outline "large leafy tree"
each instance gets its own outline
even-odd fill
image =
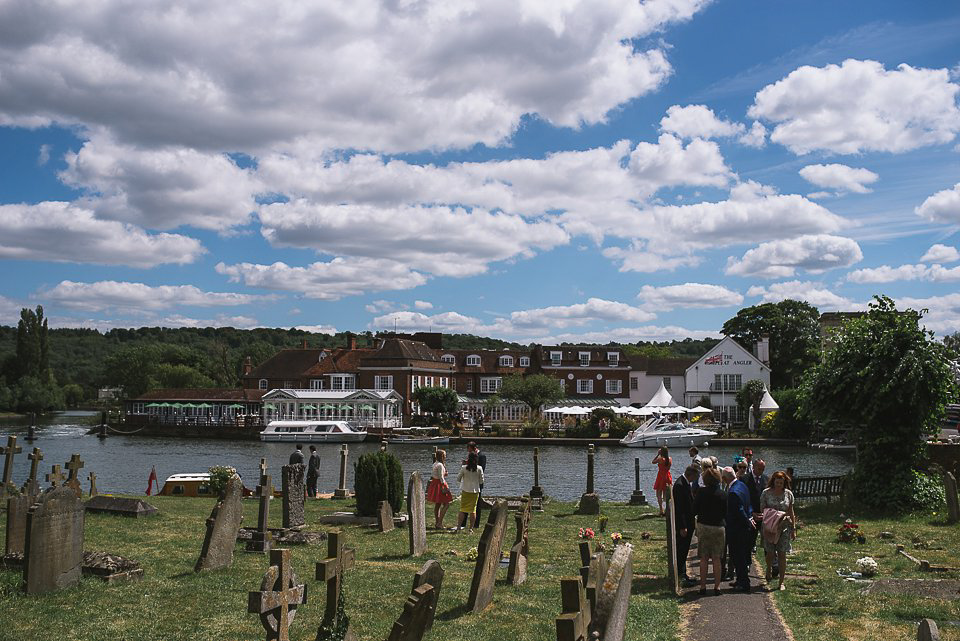
[[[500,394],[504,398],[515,400],[525,403],[531,410],[533,416],[539,416],[544,404],[555,402],[564,397],[564,392],[558,383],[557,379],[543,374],[535,374],[530,376],[512,375],[503,379]]]
[[[441,387],[427,387],[420,387],[415,390],[413,394],[413,398],[420,408],[421,412],[426,412],[434,416],[448,417],[457,411],[458,397],[456,393],[453,389]]]
[[[862,505],[879,508],[908,509],[921,504],[927,482],[916,470],[922,464],[924,436],[937,432],[946,404],[957,394],[944,347],[919,325],[923,313],[912,310],[898,311],[890,298],[878,296],[863,316],[846,321],[834,337],[834,346],[808,374],[801,389],[801,409],[806,416],[850,428],[856,440],[857,454],[853,486]]]
[[[777,303],[766,303],[745,308],[723,324],[722,333],[735,339],[747,349],[751,349],[762,336],[769,336],[770,346],[771,386],[775,388],[796,386],[804,372],[817,362],[820,346],[819,313],[815,307],[805,302],[788,299]]]
[[[42,307],[38,305],[35,311],[24,307],[21,311],[20,319],[18,323],[16,339],[16,364],[19,376],[33,376],[43,381],[49,377],[48,325]]]

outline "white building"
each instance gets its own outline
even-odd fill
[[[626,404],[638,406],[642,406],[649,402],[659,388],[661,383],[664,387],[678,403],[683,404],[686,388],[686,369],[697,360],[690,358],[659,358],[635,357],[630,360],[631,368],[629,386],[629,400]]]
[[[708,397],[714,410],[714,420],[735,423],[745,421],[746,417],[736,403],[736,394],[748,381],[756,379],[762,381],[769,390],[771,372],[768,362],[769,345],[766,339],[761,340],[757,346],[758,357],[729,337],[725,337],[715,346],[686,369],[685,378],[685,389],[682,404],[688,407],[697,405],[702,397]],[[680,402],[680,397],[674,393],[675,398]]]

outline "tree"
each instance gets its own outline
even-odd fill
[[[419,406],[421,412],[427,412],[433,416],[448,417],[457,411],[458,397],[456,393],[453,389],[441,387],[429,387],[420,387],[415,390],[413,394],[413,399]]]
[[[924,313],[912,310],[898,311],[891,299],[878,295],[863,316],[845,321],[834,337],[835,343],[805,378],[801,391],[801,410],[808,417],[849,427],[856,441],[857,456],[852,487],[864,507],[902,510],[920,507],[930,481],[917,470],[923,462],[924,436],[937,432],[946,406],[956,395],[956,384],[951,375],[944,346],[918,324]]]
[[[762,401],[765,390],[764,384],[761,380],[753,379],[749,381],[737,392],[736,399],[738,406],[745,410],[752,411],[754,420],[755,429],[759,428],[761,418],[760,413],[760,404]]]
[[[796,386],[804,372],[818,361],[820,343],[819,316],[818,309],[805,302],[788,299],[777,303],[766,303],[745,308],[723,324],[722,333],[735,339],[747,349],[751,349],[762,336],[770,336],[770,348],[771,386],[775,388]]]
[[[953,334],[947,335],[943,338],[943,344],[947,349],[952,359],[960,359],[960,332],[954,332]]]
[[[16,360],[18,377],[29,376],[36,377],[41,380],[45,380],[50,376],[48,346],[48,325],[44,315],[42,306],[38,305],[35,311],[25,308],[21,310],[20,319],[18,323],[16,341]]]
[[[62,389],[62,393],[64,400],[66,406],[74,408],[83,402],[85,395],[83,387],[81,385],[74,383],[66,384]]]
[[[500,393],[504,398],[515,400],[525,403],[531,410],[533,417],[538,417],[544,404],[556,402],[564,397],[564,391],[558,384],[557,379],[543,374],[536,374],[529,376],[513,375],[505,377],[502,382]]]

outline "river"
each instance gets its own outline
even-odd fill
[[[26,455],[34,446],[43,450],[40,479],[56,464],[63,465],[74,454],[79,454],[86,466],[80,471],[85,490],[88,486],[87,474],[94,470],[100,493],[144,494],[151,467],[155,465],[160,484],[171,474],[205,472],[213,465],[233,465],[250,488],[256,485],[260,457],[265,457],[273,474],[274,484],[279,487],[279,470],[293,450],[292,444],[151,437],[111,436],[103,440],[85,433],[100,414],[87,412],[63,412],[50,415],[38,424],[34,443],[26,443],[27,421],[0,417],[0,443],[5,445],[7,435],[16,435],[23,451],[14,458],[13,481],[20,486],[28,476],[30,463]],[[654,500],[653,486],[657,466],[650,464],[656,450],[615,447],[598,447],[596,455],[596,490],[604,500],[627,501],[634,488],[634,457],[641,459],[641,487],[650,502]],[[586,449],[568,446],[540,445],[540,483],[547,494],[562,501],[576,501],[585,489]],[[484,492],[493,495],[518,495],[528,492],[532,484],[532,446],[491,445],[483,447],[488,463]],[[853,456],[802,447],[756,447],[755,456],[766,460],[768,472],[792,466],[799,476],[839,475],[853,468]],[[432,446],[391,446],[391,451],[398,456],[406,473],[418,469],[428,479],[432,462]],[[323,491],[331,491],[337,486],[339,467],[339,444],[317,444],[323,462],[318,486]],[[465,445],[447,445],[451,488],[457,493],[455,462],[465,457]],[[349,445],[348,487],[353,483],[352,464],[361,454],[378,449],[376,442]],[[723,465],[731,465],[739,447],[705,447],[701,453],[717,456]],[[673,451],[675,477],[689,460],[685,451]]]

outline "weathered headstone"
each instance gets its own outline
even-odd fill
[[[92,497],[97,496],[98,493],[96,483],[96,475],[92,470],[88,475],[90,485],[90,489],[89,494]]]
[[[483,611],[492,601],[494,587],[504,541],[506,529],[506,519],[508,511],[506,500],[498,499],[490,512],[477,548],[477,558],[468,601],[468,609],[475,612]]]
[[[409,478],[407,492],[407,504],[409,544],[409,553],[413,556],[419,556],[425,553],[427,549],[425,503],[424,491],[419,471],[414,471]]]
[[[261,583],[261,590],[248,592],[248,612],[259,615],[261,623],[267,632],[266,641],[289,641],[289,627],[295,617],[297,605],[306,603],[306,586],[298,583],[297,578],[290,565],[290,551],[285,549],[275,549],[270,552],[270,566],[265,573]]]
[[[32,496],[39,494],[41,489],[37,476],[39,462],[43,459],[43,452],[38,448],[34,447],[28,458],[31,462],[30,473],[28,478],[23,487],[23,493]]]
[[[17,437],[12,435],[7,437],[7,447],[0,446],[0,454],[5,455],[2,482],[2,486],[0,486],[0,497],[5,497],[7,490],[7,486],[11,483],[13,467],[14,456],[22,451],[22,447],[16,445]]]
[[[675,527],[675,506],[672,487],[668,486],[665,496],[666,502],[666,552],[667,556],[668,580],[672,590],[676,595],[680,596],[680,577],[683,572],[681,568],[678,568],[677,553],[677,545]]]
[[[944,482],[946,501],[948,509],[948,523],[954,523],[960,521],[960,498],[958,498],[957,480],[951,472],[945,472],[944,477]]]
[[[582,495],[578,506],[577,513],[583,515],[595,515],[600,513],[600,507],[599,496],[594,492],[595,448],[594,444],[590,444],[588,448],[587,469],[586,492]]]
[[[640,482],[640,459],[635,457],[635,488],[632,494],[629,503],[631,505],[647,505],[647,501],[641,489]]]
[[[332,498],[337,499],[345,499],[349,498],[349,492],[346,486],[347,482],[347,469],[348,447],[346,444],[342,444],[340,450],[339,484]]]
[[[302,528],[305,524],[305,476],[306,466],[301,463],[282,466],[282,491],[283,495],[282,504],[282,527],[289,529],[295,529]]]
[[[533,499],[541,499],[544,497],[544,493],[539,481],[539,448],[535,447],[533,457],[534,483],[530,491],[529,496]]]
[[[83,547],[84,507],[71,489],[60,487],[46,491],[40,495],[37,502],[29,508],[27,515],[24,561],[25,592],[32,594],[47,592],[70,587],[79,581],[81,574]]]
[[[629,603],[632,588],[633,572],[633,546],[627,542],[616,546],[611,558],[606,576],[599,589],[590,629],[599,633],[599,638],[605,641],[623,641],[628,617]]]
[[[158,513],[158,509],[154,506],[141,499],[111,496],[107,495],[96,495],[87,500],[84,505],[87,512],[112,514],[136,518],[151,516]]]
[[[429,604],[429,615],[426,621],[426,630],[430,630],[434,619],[436,608],[439,598],[445,573],[438,561],[434,560],[430,560],[423,565],[414,577],[413,586],[413,590],[427,584],[431,585],[434,588],[431,596],[431,600]]]
[[[79,499],[82,495],[82,489],[79,478],[79,470],[84,467],[84,463],[78,454],[73,454],[65,466],[69,473],[65,486],[68,487],[74,491]]]
[[[57,488],[62,484],[65,478],[61,471],[60,465],[54,464],[52,468],[51,472],[46,475],[46,480],[51,484],[51,488]]]
[[[377,523],[378,530],[382,533],[390,532],[394,529],[393,512],[390,503],[386,500],[378,502]]]
[[[586,641],[591,619],[590,607],[586,599],[584,589],[580,578],[561,578],[561,591],[562,607],[561,614],[556,620],[556,635],[557,641]]]
[[[511,585],[519,585],[525,582],[527,578],[527,569],[529,553],[529,528],[531,517],[530,503],[529,499],[523,499],[522,506],[518,512],[514,514],[517,529],[515,541],[510,552],[507,579]]]
[[[5,554],[23,554],[25,550],[26,525],[27,513],[34,498],[26,495],[21,495],[6,499],[6,533]]]
[[[941,638],[937,624],[932,619],[922,619],[918,627],[917,641],[940,641]]]
[[[326,582],[326,603],[321,628],[331,629],[337,626],[338,610],[343,571],[353,567],[355,562],[355,550],[344,547],[343,542],[344,537],[342,531],[336,530],[328,533],[328,557],[316,563],[316,580]],[[353,636],[349,629],[349,622],[345,638]],[[318,639],[322,638],[318,632]]]
[[[582,541],[579,545],[579,550],[581,561],[580,573],[586,596],[592,612],[596,605],[598,590],[605,578],[608,570],[608,564],[605,553],[601,550],[595,553],[591,552],[591,546],[589,541]]]
[[[266,473],[266,463],[262,458],[260,484],[256,487],[256,492],[259,499],[257,528],[253,533],[251,540],[246,544],[245,551],[250,552],[257,552],[262,553],[269,552],[272,544],[272,535],[269,529],[269,509],[274,493],[271,476]]]
[[[232,563],[237,536],[242,520],[243,508],[242,503],[243,485],[239,476],[235,475],[227,481],[223,497],[217,503],[206,522],[206,532],[200,556],[195,566],[195,571],[210,570],[229,567]]]
[[[435,601],[435,589],[431,584],[415,587],[405,602],[403,612],[394,624],[387,641],[422,641],[423,637],[427,630],[427,620],[433,617],[429,605]]]

